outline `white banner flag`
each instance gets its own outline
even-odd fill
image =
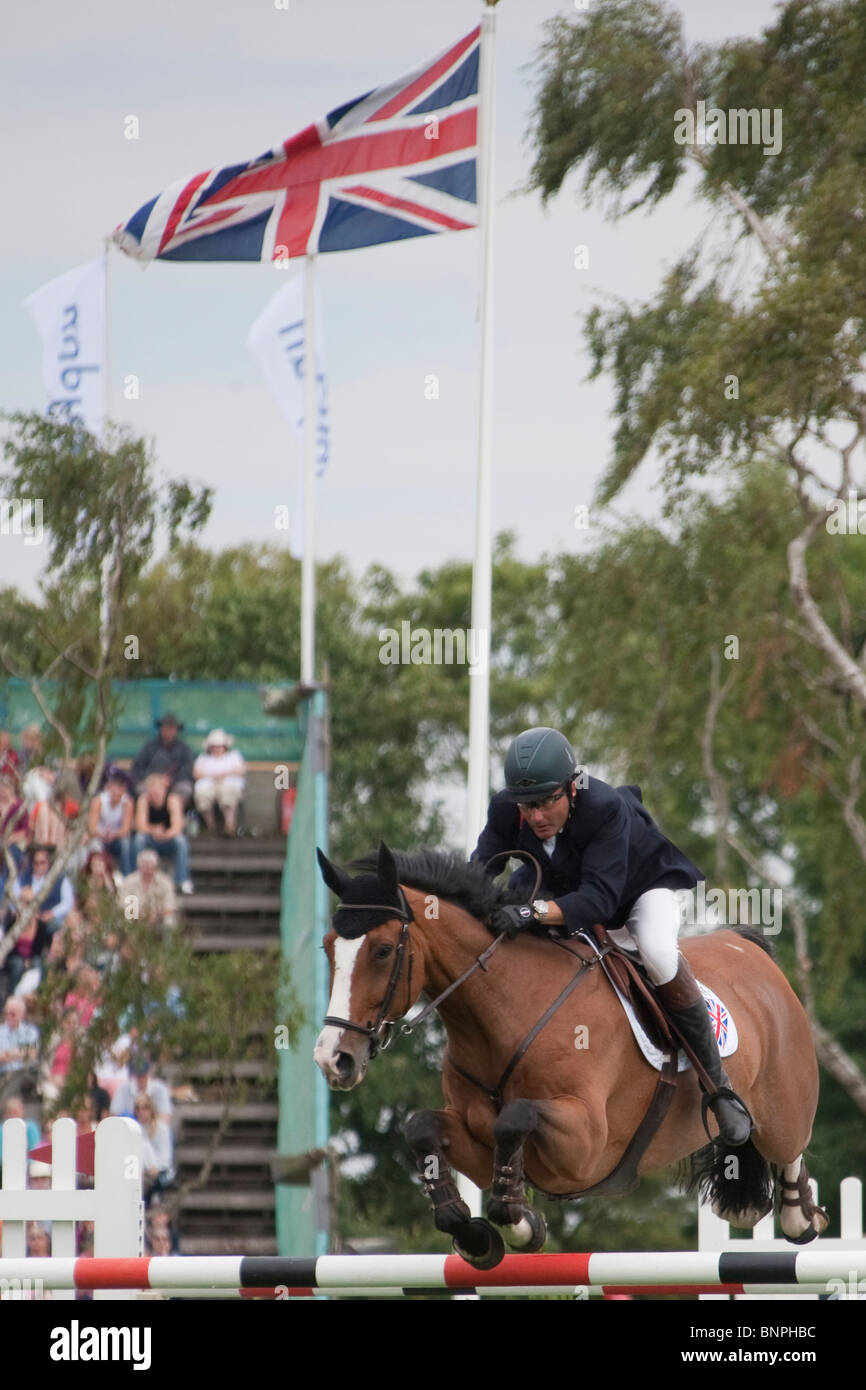
[[[51,281],[28,297],[24,304],[34,321],[43,343],[43,376],[48,399],[47,414],[65,423],[80,422],[97,438],[102,438],[105,410],[105,371],[106,257],[101,257],[78,267]]]
[[[280,289],[251,328],[247,344],[258,361],[263,374],[283,413],[302,440],[304,429],[304,334],[303,275],[296,275]],[[321,348],[321,323],[316,322],[316,356],[318,408],[316,426],[316,476],[321,478],[329,460],[330,439],[326,379]],[[303,473],[300,469],[295,503],[291,518],[290,551],[294,558],[300,558],[303,550]]]

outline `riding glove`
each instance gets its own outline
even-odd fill
[[[533,910],[530,906],[509,905],[497,909],[491,917],[491,927],[497,935],[503,933],[511,939],[515,938],[521,931],[533,925],[537,920]]]

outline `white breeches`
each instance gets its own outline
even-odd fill
[[[680,905],[675,891],[667,888],[656,888],[650,890],[637,899],[630,915],[623,927],[608,932],[612,939],[626,949],[637,949],[652,983],[662,985],[673,979],[678,970],[678,934],[681,917]]]

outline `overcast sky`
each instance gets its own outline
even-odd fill
[[[2,82],[6,208],[2,224],[0,398],[2,409],[43,409],[39,342],[22,300],[46,281],[99,253],[104,236],[171,181],[217,165],[250,159],[349,99],[408,71],[473,28],[481,10],[475,0],[289,0],[286,10],[267,0],[160,0],[132,6],[111,0],[42,1],[6,9]],[[573,527],[574,506],[588,501],[611,448],[610,384],[587,384],[580,319],[593,302],[616,293],[635,300],[651,295],[664,269],[709,223],[684,186],[651,216],[636,215],[614,228],[580,200],[574,178],[545,213],[538,197],[516,194],[530,166],[526,137],[535,88],[529,67],[550,17],[575,11],[561,0],[502,0],[497,15],[494,529],[515,529],[521,555],[576,547],[586,540]],[[320,495],[318,555],[345,554],[358,572],[375,559],[405,575],[472,552],[476,426],[478,234],[471,230],[321,257],[319,278],[332,415],[332,458]],[[114,414],[154,440],[161,469],[207,481],[217,489],[214,511],[203,540],[213,547],[274,538],[274,506],[292,502],[300,453],[245,344],[250,325],[284,280],[270,266],[155,264],[145,269],[115,251],[111,258],[111,329]],[[774,15],[769,0],[684,0],[688,36],[705,41],[759,32]],[[5,536],[0,541],[0,582],[32,587],[42,550]],[[650,467],[626,494],[631,508],[654,508]],[[141,400],[124,402],[119,386],[130,372],[141,378]],[[431,372],[440,377],[440,400],[425,400],[424,379]],[[572,268],[576,243],[590,247],[590,269]],[[138,117],[140,139],[124,139],[125,118]]]

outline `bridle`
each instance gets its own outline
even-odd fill
[[[370,1060],[374,1058],[380,1050],[385,1050],[391,1042],[394,1021],[387,1018],[398,984],[407,947],[410,946],[407,979],[407,1000],[404,1014],[411,1007],[411,984],[414,955],[411,949],[409,926],[413,919],[402,885],[397,885],[398,905],[342,903],[335,909],[335,913],[341,911],[383,911],[403,922],[388,984],[375,1021],[371,1024],[363,1025],[335,1016],[325,1016],[324,1024],[358,1032],[368,1038]]]
[[[382,1050],[386,1050],[392,1040],[394,1021],[386,1019],[398,985],[406,948],[410,944],[409,924],[414,920],[403,887],[397,884],[398,906],[391,904],[370,904],[340,903],[334,911],[383,911],[402,921],[402,928],[386,992],[374,1024],[363,1025],[334,1016],[325,1016],[324,1024],[357,1032],[368,1038],[370,1061]],[[453,992],[479,968],[486,972],[488,959],[505,939],[505,934],[500,934],[472,965],[433,1000],[422,1011],[411,1023],[403,1023],[401,1033],[408,1035]],[[535,870],[535,881],[530,900],[537,895],[541,881],[541,865],[528,851],[516,849],[496,853],[487,863],[492,863],[499,859],[522,858],[529,860]],[[414,955],[410,948],[409,956],[405,1015],[411,1006],[411,984]]]

